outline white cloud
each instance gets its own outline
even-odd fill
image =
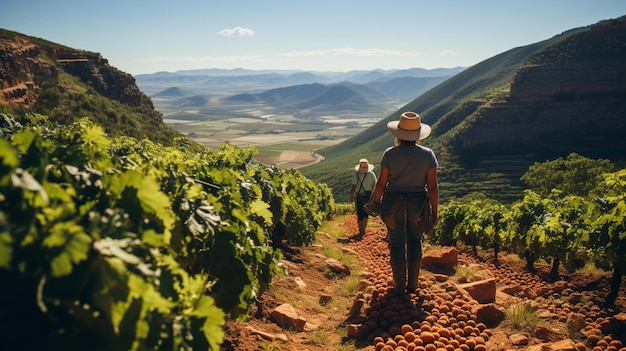
[[[253,36],[255,32],[251,29],[239,27],[234,27],[236,28],[228,29],[224,29],[216,33],[219,35],[230,37],[239,36]]]
[[[300,57],[323,56],[349,56],[372,57],[377,56],[384,57],[382,56],[411,57],[421,56],[421,53],[415,52],[407,52],[384,49],[376,48],[357,49],[353,48],[339,48],[337,49],[317,50],[282,53],[281,56],[288,57]]]
[[[455,56],[456,54],[451,50],[446,50],[442,52],[439,54],[442,56]]]

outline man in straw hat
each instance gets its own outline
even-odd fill
[[[355,237],[355,239],[360,239],[365,235],[368,219],[368,214],[364,211],[363,206],[365,204],[369,201],[371,194],[377,182],[377,178],[374,172],[373,173],[374,166],[369,163],[367,159],[360,159],[359,163],[355,167],[355,172],[352,178],[352,184],[350,196],[350,201],[356,204],[357,217],[359,229],[359,233]]]
[[[403,112],[398,121],[392,121],[387,124],[388,131],[397,139],[395,145],[385,150],[381,159],[381,169],[372,200],[380,204],[382,200],[381,216],[388,229],[388,243],[390,251],[390,262],[393,275],[395,292],[400,293],[415,293],[418,288],[422,254],[422,237],[425,232],[429,232],[437,222],[439,195],[436,171],[438,164],[435,154],[431,149],[419,145],[419,141],[429,136],[431,132],[431,127],[421,122],[420,116],[413,112]]]

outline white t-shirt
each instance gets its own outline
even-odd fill
[[[365,194],[366,191],[373,191],[373,184],[376,184],[377,178],[374,172],[362,173],[354,172],[352,180],[352,185],[356,185],[355,195],[361,194]],[[362,180],[362,188],[360,186]]]

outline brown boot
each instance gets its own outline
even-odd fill
[[[403,264],[391,265],[393,276],[394,284],[394,288],[397,293],[403,293],[406,288],[406,281],[407,267],[406,263],[401,263]]]
[[[367,219],[363,219],[363,220],[358,221],[359,232],[359,236],[361,236],[361,237],[365,235],[366,228],[367,224]]]
[[[414,293],[419,287],[419,277],[421,266],[421,261],[419,262],[409,262],[408,265],[408,277],[407,292],[412,293]]]

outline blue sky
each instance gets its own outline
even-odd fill
[[[347,71],[352,70],[456,67],[473,65],[509,49],[548,39],[567,30],[626,15],[626,0],[527,0],[523,1],[485,0],[391,0],[381,1],[359,0],[182,0],[178,1],[150,0],[112,0],[92,2],[87,0],[1,0],[0,5],[0,27],[79,49],[98,52],[113,66],[132,74],[205,68],[292,69],[323,71]]]

